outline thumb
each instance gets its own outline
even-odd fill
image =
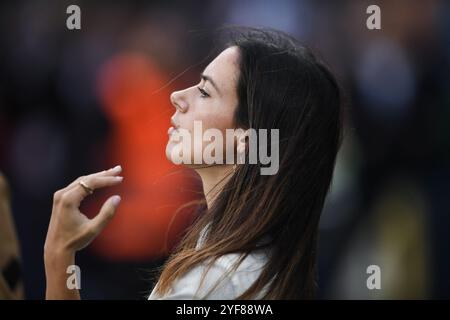
[[[115,195],[106,200],[99,212],[91,221],[93,227],[97,232],[98,233],[102,231],[113,217],[118,206],[121,200],[121,196]]]

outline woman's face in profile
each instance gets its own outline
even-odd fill
[[[166,155],[169,160],[174,162],[174,154],[185,156],[182,150],[190,152],[190,163],[182,162],[185,164],[194,164],[194,157],[201,160],[205,147],[210,143],[207,141],[203,142],[202,135],[205,130],[214,128],[221,131],[223,139],[223,155],[225,158],[225,129],[231,129],[235,128],[234,121],[234,114],[238,104],[237,89],[237,83],[239,75],[239,66],[238,62],[239,54],[239,49],[236,47],[229,47],[219,54],[204,70],[201,76],[201,80],[198,84],[183,90],[173,92],[170,98],[173,105],[176,109],[175,114],[171,117],[172,126],[169,130],[169,138],[166,149]],[[179,139],[180,130],[190,134],[192,140],[184,139]],[[202,133],[194,135],[194,121],[196,121],[196,134],[201,123]],[[195,164],[191,167],[195,168]]]

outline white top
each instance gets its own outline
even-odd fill
[[[154,289],[149,297],[149,300],[159,300],[163,299],[178,300],[193,300],[197,299],[220,300],[229,300],[236,299],[250,287],[259,276],[267,260],[267,250],[259,250],[249,254],[241,263],[236,270],[224,275],[233,268],[234,264],[239,258],[241,254],[227,254],[215,260],[210,269],[208,269],[208,262],[201,263],[193,268],[174,282],[169,293],[163,296],[157,295]],[[198,242],[197,249],[201,244],[203,233]],[[261,298],[264,292],[261,292],[256,298]],[[202,284],[201,281],[204,272],[206,273]]]

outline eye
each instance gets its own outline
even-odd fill
[[[203,89],[199,87],[198,88],[199,92],[200,91],[202,99],[203,98],[209,97],[209,94]]]

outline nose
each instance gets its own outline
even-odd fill
[[[184,90],[182,91],[174,91],[170,96],[170,100],[173,106],[178,110],[183,113],[187,111],[188,107],[188,105],[183,97],[183,94]]]

